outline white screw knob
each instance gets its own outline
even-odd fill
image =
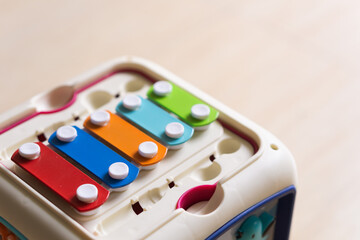
[[[147,141],[140,144],[138,150],[140,155],[146,158],[152,158],[156,155],[158,151],[158,147],[155,143],[150,141]]]
[[[168,124],[167,125],[165,129],[165,133],[168,137],[173,138],[180,138],[184,133],[184,127],[181,123],[177,122],[173,122]]]
[[[202,104],[196,104],[192,106],[191,110],[191,114],[194,118],[199,120],[203,120],[209,117],[210,112],[210,108],[206,105]]]
[[[112,164],[111,164],[109,168],[108,173],[109,174],[111,178],[119,180],[125,179],[128,175],[129,171],[129,169],[128,165],[122,162],[117,162]]]
[[[83,184],[77,188],[76,195],[79,200],[86,203],[91,203],[95,201],[98,197],[98,190],[96,186],[92,184]]]
[[[136,95],[127,95],[123,100],[123,106],[129,110],[134,110],[140,107],[141,105],[141,98]]]
[[[153,86],[153,90],[156,95],[161,96],[165,96],[172,92],[172,86],[169,82],[165,81],[157,81]]]
[[[91,123],[97,126],[106,126],[108,123],[110,119],[110,115],[107,111],[101,110],[99,110],[94,112],[90,115],[90,119]]]
[[[33,160],[38,158],[40,155],[40,150],[41,152],[39,145],[35,143],[26,143],[22,145],[21,145],[19,149],[19,152],[20,156],[29,160]]]
[[[72,142],[77,136],[77,132],[75,128],[71,126],[63,126],[59,128],[56,133],[56,137],[61,141],[66,142]]]

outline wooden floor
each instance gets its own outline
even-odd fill
[[[156,62],[258,123],[278,136],[290,149],[296,158],[299,174],[299,185],[291,239],[360,239],[360,179],[360,126],[360,1],[306,0],[299,1],[275,0],[169,1],[96,1],[92,0],[72,1],[1,1],[0,14],[0,113],[23,102],[36,94],[52,88],[103,62],[122,55],[136,55]]]

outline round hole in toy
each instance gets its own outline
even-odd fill
[[[176,208],[182,208],[188,212],[193,214],[200,215],[205,215],[210,213],[216,210],[224,199],[224,191],[221,185],[216,183],[212,185],[202,185],[194,187],[182,194],[178,201]]]
[[[231,138],[227,138],[220,141],[218,145],[218,151],[220,155],[223,154],[231,154],[236,152],[240,149],[241,145],[241,143],[239,140]]]
[[[200,181],[209,181],[216,178],[221,172],[221,167],[218,163],[214,162],[209,162],[212,164],[208,166],[201,168],[197,170],[192,174],[193,178],[194,178]]]
[[[75,92],[73,87],[71,86],[61,86],[52,90],[33,99],[33,103],[36,107],[37,112],[47,113],[60,110],[75,100]]]
[[[145,85],[144,81],[143,81],[139,79],[136,78],[128,82],[125,86],[125,90],[128,92],[135,92],[141,90]]]
[[[94,111],[94,110],[98,109],[103,106],[109,102],[113,99],[113,97],[110,93],[106,91],[98,90],[99,91],[94,91],[88,94],[83,101],[84,103],[90,111]]]

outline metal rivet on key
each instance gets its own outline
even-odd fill
[[[169,82],[165,81],[159,81],[155,83],[153,87],[154,91],[154,93],[158,96],[165,96],[171,93],[172,91],[172,86]]]
[[[86,203],[91,203],[95,201],[98,197],[98,190],[96,186],[92,184],[83,184],[77,188],[76,195],[79,200]]]
[[[184,127],[181,123],[177,122],[173,122],[168,124],[167,125],[165,129],[165,133],[168,137],[173,138],[180,138],[184,133]]]
[[[60,141],[67,142],[72,142],[77,136],[77,132],[75,128],[71,126],[61,126],[56,132],[56,136]]]
[[[210,112],[210,108],[207,105],[203,104],[196,104],[192,106],[191,110],[191,114],[194,118],[199,120],[203,120],[209,117]]]
[[[114,179],[120,179],[118,180],[125,179],[128,175],[129,171],[129,167],[125,164],[121,162],[116,162],[118,163],[113,163],[109,168],[109,172],[108,172],[111,178],[112,177]]]
[[[91,123],[97,126],[106,126],[108,123],[110,119],[110,115],[107,111],[103,110],[99,110],[94,112],[90,115],[90,119]]]
[[[158,150],[158,149],[157,145],[153,142],[149,141],[148,141],[141,143],[139,146],[139,154],[144,157],[148,158],[152,158],[153,157],[157,154]]]
[[[19,149],[19,154],[24,158],[29,159],[27,160],[32,160],[37,159],[40,155],[40,148],[37,144],[33,143],[26,143],[22,145],[21,145]]]
[[[122,103],[125,108],[129,110],[135,110],[141,106],[141,98],[140,98],[136,95],[128,95],[123,99]]]

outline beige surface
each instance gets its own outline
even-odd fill
[[[79,1],[1,1],[0,16],[0,113],[11,108],[40,92],[47,90],[107,60],[126,54],[137,55],[156,62],[265,127],[285,142],[296,158],[299,172],[299,186],[291,239],[360,239],[360,203],[359,182],[360,156],[359,151],[360,93],[360,1],[305,0],[301,1],[272,0],[204,1],[98,1]]]

